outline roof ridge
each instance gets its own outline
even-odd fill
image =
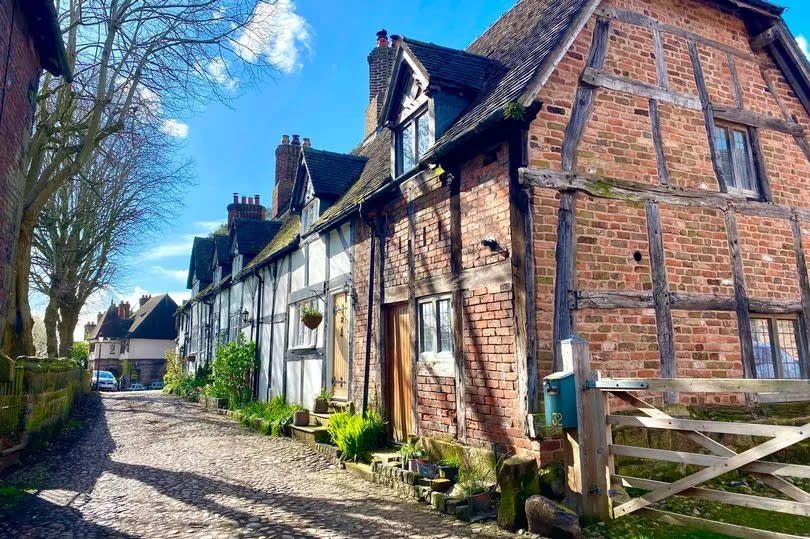
[[[353,158],[359,160],[367,160],[367,157],[350,153],[337,152],[323,149],[316,149],[311,147],[304,150],[304,154],[309,153],[315,152],[324,154],[328,154],[336,156]]]
[[[493,61],[489,57],[471,52],[465,49],[460,49],[426,41],[410,38],[403,38],[406,44],[409,43],[415,43],[420,45],[429,46],[460,54],[484,61],[489,62]]]

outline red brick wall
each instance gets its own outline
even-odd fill
[[[21,171],[22,152],[29,138],[33,120],[33,105],[28,96],[29,87],[38,80],[40,69],[39,59],[29,36],[28,24],[18,1],[4,2],[0,8],[0,80],[0,96],[5,90],[4,103],[0,112],[0,189],[0,265],[0,328],[4,327],[7,312],[8,292],[11,284],[14,241],[19,225],[20,206],[24,183]],[[0,344],[3,335],[0,329]]]

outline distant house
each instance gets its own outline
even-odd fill
[[[129,303],[121,302],[118,306],[112,305],[100,318],[94,332],[89,339],[90,350],[88,367],[92,370],[102,370],[111,371],[119,378],[123,373],[122,363],[127,360],[131,368],[126,383],[138,382],[146,384],[156,381],[161,381],[165,370],[165,352],[174,349],[177,333],[173,318],[178,305],[166,294],[153,297],[143,296],[140,300],[140,307],[135,313],[131,313]]]
[[[0,58],[4,58],[0,66],[0,193],[0,231],[0,329],[6,325],[8,294],[13,276],[14,247],[19,226],[24,190],[24,177],[20,168],[22,154],[28,144],[33,124],[36,97],[43,68],[70,81],[71,76],[54,6],[53,0],[12,0],[1,4],[0,13]],[[5,331],[0,331],[0,345]]]

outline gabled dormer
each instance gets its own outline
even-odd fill
[[[214,242],[212,238],[208,237],[194,237],[187,281],[187,288],[192,289],[192,296],[195,295],[212,283],[211,262],[213,256]]]
[[[301,218],[301,228],[302,234],[316,223],[321,214],[346,192],[349,188],[360,176],[367,161],[366,157],[349,154],[344,154],[314,149],[308,146],[303,146],[301,154],[296,179],[293,191],[291,209],[295,212],[300,212]]]
[[[211,264],[211,268],[214,284],[218,283],[224,278],[231,274],[232,260],[230,252],[230,241],[229,236],[223,235],[213,235],[214,250]]]
[[[393,130],[392,164],[394,177],[403,176],[416,169],[433,145],[447,129],[469,106],[483,87],[487,74],[495,65],[490,59],[458,50],[409,39],[402,39],[397,47],[388,88],[381,112],[381,124]]]
[[[278,221],[273,221],[245,218],[235,218],[232,224],[230,236],[230,243],[231,273],[234,278],[242,271],[243,267],[255,257],[273,238],[282,224]]]

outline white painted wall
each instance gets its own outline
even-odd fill
[[[164,340],[156,339],[129,339],[129,350],[121,354],[121,359],[135,360],[140,359],[163,359],[166,352],[174,348],[174,341],[168,339]]]
[[[309,275],[308,284],[314,284],[324,281],[326,277],[326,269],[327,263],[325,238],[322,236],[309,243],[308,249],[308,257],[307,262],[309,269]]]

